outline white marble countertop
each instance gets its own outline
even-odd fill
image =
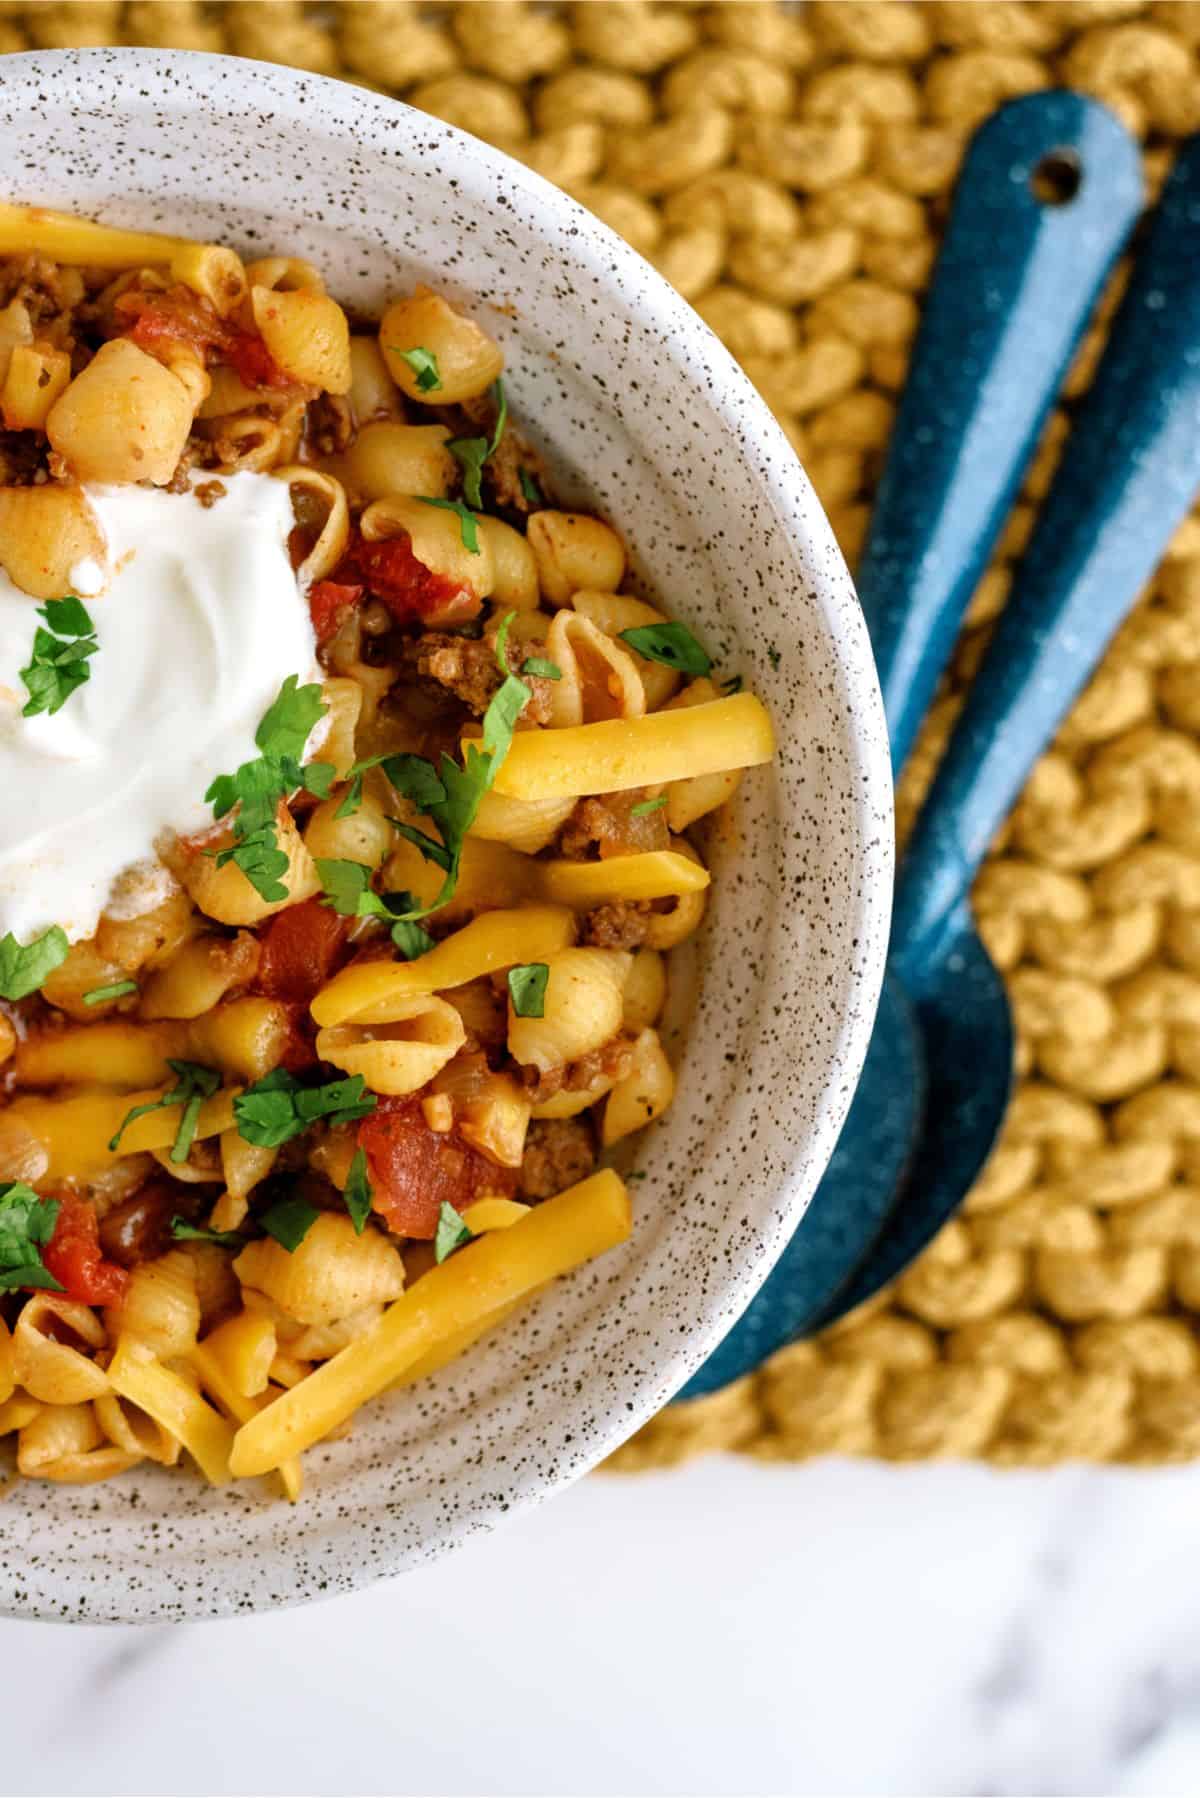
[[[841,1462],[789,1469],[713,1460],[668,1476],[592,1477],[538,1513],[430,1569],[348,1599],[257,1619],[139,1630],[0,1623],[6,1724],[2,1790],[12,1794],[607,1794],[1193,1794],[1200,1786],[1200,1468],[1154,1473],[993,1474],[977,1467],[893,1469]]]

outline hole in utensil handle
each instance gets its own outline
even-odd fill
[[[1074,200],[1080,191],[1083,181],[1083,169],[1078,155],[1073,149],[1059,148],[1046,153],[1035,166],[1030,177],[1030,188],[1036,199],[1046,206],[1063,206]]]

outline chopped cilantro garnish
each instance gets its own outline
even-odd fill
[[[488,781],[489,788],[510,746],[516,722],[532,696],[529,687],[511,672],[507,657],[508,630],[515,613],[508,612],[497,631],[495,658],[503,679],[500,687],[490,702],[482,722],[482,736],[485,747],[491,755],[492,765]]]
[[[405,960],[411,960],[432,948],[433,940],[413,919],[412,915],[419,910],[416,899],[407,890],[380,895],[371,886],[372,870],[369,866],[351,861],[319,858],[316,864],[328,905],[342,916],[376,916],[389,923],[393,942]],[[411,829],[393,820],[397,828]]]
[[[94,635],[96,627],[82,601],[73,594],[59,599],[48,599],[42,607],[38,608],[40,615],[44,617],[51,631],[60,636],[75,637]]]
[[[508,971],[507,983],[515,1016],[527,1018],[540,1018],[544,1016],[544,999],[549,976],[549,968],[547,963],[532,963],[515,966]]]
[[[327,711],[320,685],[315,683],[299,688],[297,676],[293,675],[286,678],[277,697],[263,717],[255,734],[255,741],[265,758],[281,763],[296,764],[315,725],[325,716]]]
[[[708,676],[713,666],[711,659],[692,633],[682,623],[669,622],[629,628],[619,633],[620,638],[644,658],[663,664],[678,671],[695,676]]]
[[[281,903],[287,898],[287,889],[282,880],[289,866],[287,855],[279,849],[275,826],[271,824],[248,835],[239,833],[241,839],[232,847],[217,854],[218,867],[232,860],[260,895],[270,903]]]
[[[434,1245],[436,1263],[441,1264],[456,1250],[472,1239],[472,1233],[460,1215],[449,1202],[443,1201],[440,1207]]]
[[[401,753],[386,758],[385,772],[392,783],[418,810],[432,816],[432,807],[446,802],[447,791],[443,780],[429,761],[415,754]]]
[[[404,820],[389,815],[389,821],[397,832],[419,849],[425,859],[440,867],[448,876],[451,870],[451,858],[450,853],[442,842],[432,837],[426,832]]]
[[[124,980],[92,989],[83,995],[83,1004],[90,1006],[138,993],[138,984],[132,980]]]
[[[320,1214],[318,1208],[303,1198],[296,1197],[278,1201],[257,1219],[265,1231],[290,1253],[297,1249]]]
[[[518,477],[522,495],[531,506],[540,507],[544,506],[544,498],[535,479],[525,468],[521,467],[518,471]]]
[[[220,1086],[221,1077],[218,1071],[184,1060],[168,1059],[168,1065],[177,1076],[177,1084],[155,1100],[132,1108],[126,1115],[117,1132],[108,1145],[110,1152],[116,1152],[124,1132],[137,1118],[178,1104],[183,1108],[175,1139],[168,1158],[176,1165],[186,1162],[194,1140],[201,1108],[205,1099],[213,1096]]]
[[[67,957],[69,945],[65,932],[56,924],[28,945],[21,945],[10,932],[0,939],[0,997],[12,1001],[21,999],[38,990],[46,979]]]
[[[363,776],[372,768],[383,764],[393,785],[413,799],[420,809],[424,798],[439,800],[445,797],[443,786],[431,764],[416,755],[384,752],[355,763],[347,772],[348,790],[337,810],[336,817],[340,819],[351,816],[361,806]]]
[[[489,452],[489,440],[483,437],[449,439],[445,447],[454,455],[461,465],[463,473],[463,491],[466,503],[477,510],[481,510],[483,505],[481,482],[483,465]]]
[[[173,1215],[170,1221],[171,1234],[175,1240],[204,1242],[230,1249],[239,1249],[245,1246],[247,1238],[238,1231],[219,1231],[206,1226],[195,1226],[179,1215]]]
[[[463,490],[468,504],[478,510],[483,507],[481,477],[484,464],[497,449],[505,427],[507,416],[507,403],[502,380],[497,379],[490,390],[495,399],[497,407],[496,423],[490,440],[483,436],[450,439],[445,446],[459,462],[463,471]]]
[[[49,628],[36,627],[30,664],[19,672],[30,696],[21,713],[25,717],[57,712],[72,693],[89,679],[88,659],[99,651],[93,620],[79,599],[70,595],[62,599],[48,601],[37,610]]]
[[[525,675],[535,676],[555,681],[562,680],[562,670],[557,664],[547,659],[536,657],[529,657],[522,663],[520,672]]]
[[[386,752],[365,759],[352,765],[344,777],[348,784],[347,789],[335,813],[336,820],[343,820],[355,814],[362,804],[364,774],[372,768],[380,764],[387,759]]]
[[[390,344],[389,349],[406,363],[414,375],[419,392],[430,392],[440,390],[442,383],[436,355],[420,345],[409,350],[400,349]]]
[[[339,821],[347,819],[356,813],[362,802],[362,772],[351,773],[347,788],[335,812],[335,819]]]
[[[315,1121],[324,1117],[335,1123],[348,1122],[370,1115],[377,1105],[376,1095],[364,1093],[364,1076],[358,1075],[308,1087],[284,1069],[278,1067],[234,1098],[234,1116],[239,1134],[246,1140],[261,1147],[276,1147],[299,1135]]]
[[[0,1292],[25,1287],[62,1291],[62,1284],[45,1268],[40,1248],[51,1240],[60,1209],[59,1202],[52,1199],[44,1200],[24,1182],[16,1181],[0,1185]]]
[[[377,915],[386,909],[381,898],[370,886],[373,871],[368,865],[348,860],[325,858],[317,858],[316,866],[324,891],[327,903],[338,915],[351,917]]]
[[[639,818],[653,813],[667,804],[667,795],[661,795],[638,803],[630,807],[629,816],[633,818]]]
[[[425,496],[416,496],[420,503],[454,513],[459,517],[462,544],[472,554],[480,555],[478,539],[478,522],[473,512],[461,501]]]
[[[434,946],[434,939],[415,921],[402,917],[393,924],[391,932],[392,939],[400,954],[406,960],[413,960],[429,952]],[[404,895],[411,903],[412,895]],[[396,895],[389,897],[396,899]]]
[[[402,910],[370,890],[370,871],[361,864],[338,861],[317,863],[329,903],[343,915],[385,915],[397,922],[416,922],[448,903],[456,887],[463,845],[485,793],[489,790],[511,744],[516,722],[531,696],[529,686],[510,670],[507,659],[507,633],[514,613],[509,613],[502,622],[496,638],[496,661],[504,678],[483,716],[482,743],[466,742],[462,766],[443,753],[440,771],[428,760],[412,754],[385,755],[381,766],[394,787],[437,826],[440,841],[414,825],[392,818],[393,827],[444,872],[443,883],[428,906],[408,905]]]
[[[357,1234],[362,1234],[373,1205],[373,1189],[369,1178],[366,1155],[362,1148],[358,1148],[352,1160],[343,1196],[347,1211]]]
[[[278,696],[261,721],[254,739],[261,752],[259,759],[243,764],[234,774],[216,776],[204,796],[218,820],[238,808],[233,822],[234,844],[215,853],[218,867],[233,860],[267,903],[281,903],[289,895],[281,880],[288,867],[288,858],[278,847],[277,816],[279,802],[300,787],[323,799],[328,796],[336,771],[330,763],[315,762],[302,767],[299,760],[313,727],[327,712],[318,683],[299,687],[297,675],[286,678]]]

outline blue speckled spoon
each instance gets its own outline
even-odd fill
[[[901,404],[857,582],[879,667],[896,768],[906,756],[1077,342],[1142,203],[1140,163],[1134,142],[1105,107],[1075,94],[1049,92],[1004,106],[975,136],[964,164]],[[700,1396],[749,1371],[782,1344],[805,1331],[853,1272],[885,1221],[919,1133],[925,1085],[920,1033],[902,986],[886,979],[860,1086],[833,1158],[801,1227],[742,1319],[686,1387],[683,1397]],[[1059,204],[1046,203],[1033,191],[1038,172],[1074,190]]]
[[[1036,761],[1102,656],[1113,631],[1153,574],[1169,541],[1200,491],[1200,136],[1184,145],[1156,211],[1097,375],[1084,400],[1009,599],[902,863],[894,912],[892,966],[906,987],[922,1031],[929,1083],[925,1127],[903,1194],[883,1234],[821,1323],[866,1300],[903,1270],[955,1210],[983,1168],[1002,1121],[1010,1086],[1011,1022],[1006,992],[975,931],[968,898],[973,878]]]

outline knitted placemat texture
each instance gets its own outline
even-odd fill
[[[752,0],[706,5],[603,0],[559,8],[491,0],[432,7],[396,0],[199,4],[194,0],[89,0],[31,5],[0,0],[0,50],[123,43],[231,52],[378,86],[497,145],[572,192],[653,261],[739,358],[796,446],[852,566],[858,552],[956,170],[970,132],[1004,100],[1056,84],[1105,100],[1143,141],[1149,193],[1160,185],[1176,140],[1200,127],[1200,3],[1176,0],[815,0],[800,10]],[[788,1461],[833,1452],[907,1460],[948,1455],[1035,1466],[1072,1458],[1159,1464],[1200,1454],[1200,516],[1189,520],[1017,805],[975,887],[979,929],[1008,986],[1017,1025],[1018,1084],[1000,1145],[960,1214],[890,1292],[821,1338],[785,1349],[757,1374],[709,1398],[668,1408],[607,1464],[623,1471],[662,1466],[717,1449]],[[954,659],[899,793],[900,834],[908,827],[1008,590],[1012,570],[1103,342],[1103,321],[1090,331],[992,565],[975,594]]]

